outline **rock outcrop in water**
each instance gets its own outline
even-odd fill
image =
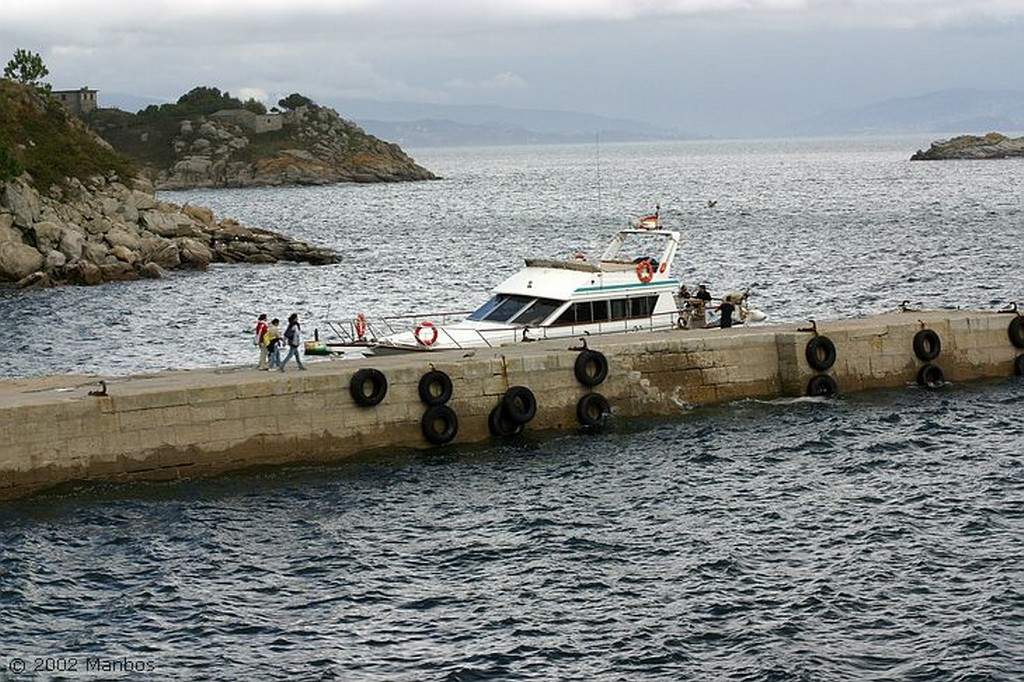
[[[22,178],[0,184],[0,280],[13,281],[22,287],[67,284],[96,284],[107,281],[162,277],[167,270],[181,268],[204,269],[211,263],[267,263],[289,261],[323,264],[338,262],[339,256],[330,250],[312,246],[266,230],[248,228],[231,219],[217,220],[210,209],[189,205],[181,206],[156,199],[151,185],[138,178],[132,188],[114,178],[95,177],[86,182],[71,178],[64,188],[52,190],[57,196],[43,196]]]
[[[1018,138],[1010,138],[1004,135],[992,132],[984,136],[963,135],[947,140],[933,142],[927,151],[919,150],[911,156],[911,160],[989,159],[1016,157],[1024,157],[1024,137]]]

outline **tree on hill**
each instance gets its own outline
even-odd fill
[[[13,80],[23,84],[32,86],[44,91],[48,92],[52,89],[49,84],[41,82],[49,73],[40,55],[18,47],[3,72],[5,78]]]
[[[294,110],[304,106],[308,106],[314,104],[312,100],[298,93],[293,93],[285,98],[279,100],[278,105],[287,110]]]

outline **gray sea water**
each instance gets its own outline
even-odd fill
[[[70,486],[0,506],[0,679],[681,680],[1024,680],[1024,380],[1010,378],[927,391],[914,387],[820,399],[744,401],[657,420],[617,420],[597,434],[526,433],[516,441],[416,452],[394,451],[331,466],[272,468],[198,482]],[[130,374],[168,368],[209,367],[253,361],[247,333],[257,312],[300,314],[309,327],[354,315],[469,308],[528,257],[598,252],[611,230],[659,204],[666,223],[688,234],[676,275],[718,293],[751,286],[754,299],[775,321],[821,320],[895,310],[903,299],[920,306],[997,309],[1024,298],[1021,161],[911,163],[908,156],[930,139],[864,139],[412,150],[416,160],[445,178],[431,183],[165,193],[162,198],[211,206],[220,214],[339,249],[345,260],[335,266],[221,266],[156,281],[32,292],[0,291],[0,312],[12,333],[0,362],[0,377],[66,373]]]

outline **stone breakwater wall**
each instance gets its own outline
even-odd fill
[[[562,431],[601,425],[608,411],[614,419],[656,415],[685,419],[689,406],[750,398],[837,394],[888,387],[939,387],[942,383],[1011,376],[1024,371],[1024,316],[987,312],[948,311],[909,313],[818,323],[816,332],[796,325],[623,334],[589,338],[588,348],[581,351],[576,340],[546,341],[465,353],[454,351],[359,359],[308,358],[309,372],[263,372],[241,367],[106,379],[106,395],[89,395],[99,389],[98,377],[52,377],[0,382],[0,499],[13,498],[62,483],[84,480],[167,480],[199,477],[256,466],[336,460],[384,448],[429,448],[441,443],[466,444],[527,430]]]
[[[20,287],[66,284],[97,284],[101,282],[163,277],[167,270],[182,268],[204,269],[212,262],[270,263],[284,260],[317,264],[337,262],[339,255],[327,249],[312,246],[270,231],[247,228],[231,219],[217,220],[210,209],[188,205],[183,207],[156,199],[152,184],[140,177],[129,186],[115,178],[94,177],[86,183],[70,178],[66,187],[44,196],[23,179],[0,183],[0,281],[16,282]]]

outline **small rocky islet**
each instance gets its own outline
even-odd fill
[[[911,160],[963,160],[996,159],[1024,157],[1024,137],[1014,138],[998,133],[992,132],[983,136],[969,135],[962,135],[950,139],[933,142],[928,150],[918,150],[911,156]]]

